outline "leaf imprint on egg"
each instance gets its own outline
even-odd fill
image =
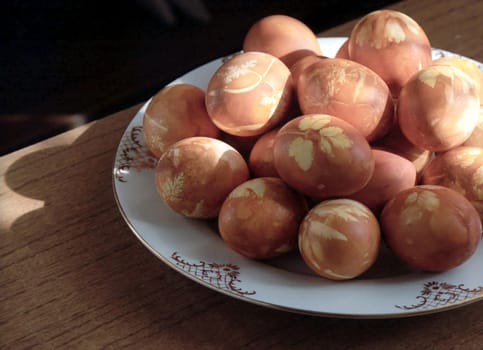
[[[319,130],[326,126],[327,124],[331,122],[331,117],[327,115],[314,115],[312,116],[307,116],[301,119],[298,125],[298,128],[303,131],[310,130],[308,129],[315,130]]]
[[[437,210],[440,204],[440,201],[436,193],[429,191],[424,190],[419,192],[414,192],[408,195],[405,201],[406,206],[403,210],[401,214],[405,219],[405,224],[410,224],[416,222],[421,219],[424,211],[428,211],[432,213]]]
[[[233,65],[229,66],[224,70],[219,73],[221,77],[224,81],[227,84],[251,71],[250,68],[256,66],[257,62],[256,60],[252,59],[240,64],[241,65]]]
[[[349,200],[340,199],[336,201],[340,203],[337,205],[326,205],[313,208],[315,214],[322,216],[336,216],[342,219],[347,222],[356,222],[360,220],[360,218],[368,218],[369,214],[367,210],[361,205],[357,204],[345,205],[341,202],[345,202]]]
[[[348,240],[346,236],[344,234],[328,225],[319,221],[311,220],[309,224],[309,232],[310,232],[327,240],[337,240],[346,241]]]
[[[165,197],[169,201],[173,202],[178,201],[181,199],[180,197],[183,191],[184,181],[184,173],[180,173],[179,175],[174,176],[174,178],[168,178],[163,184],[161,188],[164,199]]]
[[[352,145],[352,141],[346,136],[341,128],[333,126],[323,128],[319,130],[320,135],[320,139],[319,146],[321,151],[331,156],[331,157],[335,157],[334,150],[333,152],[333,147],[344,149],[350,148]]]
[[[290,143],[289,148],[289,156],[293,158],[296,162],[299,168],[306,171],[310,168],[313,162],[313,145],[312,141],[303,139],[302,137],[297,137]]]

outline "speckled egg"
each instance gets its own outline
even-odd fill
[[[189,137],[196,136],[205,136],[215,138],[219,137],[220,131],[213,123],[209,117],[205,107],[205,92],[196,86],[188,84],[177,84],[168,86],[164,88],[154,95],[147,105],[143,118],[143,129],[146,145],[151,152],[159,158],[168,147],[179,140]]]
[[[400,90],[410,77],[422,68],[429,66],[432,62],[431,46],[428,38],[421,26],[413,19],[403,13],[392,10],[379,10],[370,13],[363,17],[354,27],[349,38],[348,51],[351,59],[368,67],[377,73],[388,85],[394,97],[398,96]]]
[[[300,108],[303,114],[310,114],[319,113],[333,115],[350,123],[357,129],[370,141],[377,139],[386,134],[393,122],[394,110],[394,103],[387,84],[374,72],[361,64],[349,60],[336,58],[332,59],[328,58],[312,64],[303,70],[297,82],[297,95]]]
[[[289,67],[299,59],[308,55],[320,55],[321,53],[319,44],[315,35],[311,29],[305,24],[296,18],[284,15],[271,15],[262,18],[252,25],[244,38],[243,47],[243,51],[256,51],[265,52],[277,57]]]
[[[249,178],[249,171],[245,160],[234,148],[219,140],[206,137],[192,137],[181,140],[170,146],[160,158],[155,170],[155,182],[156,188],[163,201],[176,212],[185,216],[193,218],[211,218],[216,217],[223,202],[229,193],[237,186]]]
[[[460,145],[469,138],[475,128],[478,121],[480,106],[474,83],[459,69],[451,66],[435,65],[423,69],[414,75],[401,90],[397,106],[397,118],[402,132],[409,141],[419,147],[436,152],[445,151]]]
[[[210,79],[206,95],[206,105],[209,116],[216,126],[227,133],[239,136],[250,136],[259,135],[274,127],[287,116],[294,98],[293,83],[289,69],[277,58],[269,54],[260,52],[245,52],[235,56],[223,64]]]
[[[293,187],[308,196],[321,199],[329,197],[350,195],[363,188],[369,181],[374,169],[374,158],[370,147],[367,141],[358,130],[348,123],[339,118],[324,114],[314,114],[301,116],[291,120],[283,126],[277,134],[274,145],[274,163],[280,177]]]
[[[234,250],[247,257],[259,259],[268,259],[289,252],[297,246],[298,228],[308,209],[305,198],[286,185],[280,178],[262,177],[246,181],[235,188],[225,200],[219,213],[218,224],[220,234],[225,243]]]
[[[314,272],[323,277],[334,280],[345,280],[354,278],[366,272],[376,261],[380,247],[381,238],[379,225],[377,219],[369,209],[357,201],[346,199],[335,199],[322,202],[312,208],[301,223],[299,231],[299,250],[305,262]]]
[[[431,161],[424,171],[422,179],[423,184],[438,185],[448,187],[464,195],[475,207],[483,220],[483,149],[479,148],[465,147],[458,147],[438,155]]]

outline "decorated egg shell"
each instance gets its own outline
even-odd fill
[[[176,84],[165,87],[155,94],[149,102],[146,108],[143,118],[143,131],[147,148],[156,156],[159,158],[168,147],[179,140],[189,137],[196,136],[205,136],[215,138],[219,137],[220,131],[213,123],[209,117],[205,107],[205,92],[196,86],[188,84]]]
[[[357,129],[371,142],[387,133],[393,122],[394,110],[394,104],[387,84],[374,72],[361,64],[349,60],[333,58],[328,58],[312,64],[305,68],[298,78],[296,91],[300,108],[304,114],[310,114],[319,113],[332,115],[347,121]]]
[[[262,18],[253,24],[246,34],[243,44],[243,51],[258,51],[268,53],[278,58],[289,67],[299,59],[308,55],[321,55],[320,47],[317,38],[311,29],[301,21],[293,17],[284,15],[271,15]]]
[[[222,141],[206,137],[192,137],[181,140],[170,146],[160,158],[155,170],[155,182],[156,188],[162,199],[171,209],[178,213],[191,218],[212,218],[216,217],[223,202],[232,189],[249,178],[249,171],[246,162],[237,150]]]
[[[475,83],[475,87],[481,104],[483,103],[483,73],[477,65],[471,61],[465,58],[457,56],[452,56],[450,57],[444,57],[434,60],[432,64],[435,65],[446,65],[456,67],[460,69],[469,76],[471,80]]]
[[[348,51],[351,59],[368,67],[378,74],[388,85],[393,96],[397,97],[401,89],[413,74],[432,63],[431,45],[427,36],[419,24],[413,19],[402,12],[391,10],[379,10],[370,13],[363,17],[354,27],[349,38]]]
[[[366,139],[350,124],[339,118],[323,114],[314,114],[301,116],[291,120],[282,127],[277,134],[274,145],[274,163],[279,176],[291,186],[307,196],[321,199],[330,197],[350,195],[363,188],[369,181],[374,169],[374,158],[370,147]]]
[[[423,184],[444,186],[453,189],[466,197],[473,205],[477,210],[483,220],[483,149],[479,148],[467,147],[460,146],[438,155],[430,163],[424,170],[422,180]]]
[[[311,209],[302,222],[299,231],[299,250],[305,262],[314,272],[323,277],[334,280],[343,280],[355,278],[368,270],[376,261],[380,247],[381,236],[378,221],[369,208],[356,201],[348,199],[334,199],[321,202]]]
[[[285,118],[290,110],[294,95],[293,83],[289,69],[277,58],[269,54],[261,52],[245,52],[235,56],[226,62],[214,73],[209,82],[206,95],[206,105],[209,116],[217,127],[227,133],[238,136],[252,136],[259,135],[273,128]]]
[[[397,107],[397,117],[401,131],[410,142],[421,148],[437,152],[445,151],[460,145],[468,139],[475,128],[477,124],[480,110],[479,99],[476,92],[474,83],[459,69],[451,66],[435,65],[423,69],[414,75],[403,88],[399,97]]]
[[[479,216],[475,209],[465,197],[456,191],[442,186],[422,185],[400,192],[387,203],[382,212],[380,221],[385,241],[391,250],[406,264],[416,269],[437,272],[446,271],[462,264],[470,258],[476,250],[481,238],[481,224]]]
[[[297,244],[298,228],[308,209],[305,198],[293,190],[280,179],[273,177],[260,177],[246,181],[238,186],[228,195],[221,208],[218,219],[218,225],[220,234],[225,243],[234,250],[247,257],[259,259],[266,259],[281,255],[294,249]]]

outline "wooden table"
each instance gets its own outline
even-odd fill
[[[337,319],[293,314],[250,304],[222,295],[191,281],[162,263],[137,240],[121,217],[114,199],[111,182],[114,153],[124,129],[140,105],[115,114],[0,158],[0,349],[48,348],[75,349],[121,348],[206,349],[324,348],[329,349],[483,349],[483,303],[479,302],[446,312],[410,318],[378,320]],[[483,1],[467,1],[410,0],[391,6],[408,14],[423,26],[434,46],[458,52],[483,62],[483,25]],[[354,21],[321,33],[321,36],[349,35]]]

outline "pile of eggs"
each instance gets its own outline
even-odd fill
[[[189,84],[177,84],[163,88],[149,102],[142,120],[146,146],[159,159],[155,171],[155,186],[162,200],[175,212],[193,219],[216,219],[221,238],[233,250],[252,259],[269,259],[297,249],[308,267],[321,276],[335,281],[356,278],[368,270],[378,258],[381,245],[385,244],[406,266],[425,271],[446,271],[462,264],[474,254],[481,239],[481,220],[483,216],[483,118],[480,105],[483,92],[483,74],[477,65],[463,58],[443,58],[433,61],[430,42],[423,30],[413,19],[398,11],[380,10],[368,14],[359,21],[334,58],[325,57],[314,33],[303,23],[289,16],[275,15],[262,18],[249,29],[243,43],[243,51],[224,61],[210,79],[206,91]]]

